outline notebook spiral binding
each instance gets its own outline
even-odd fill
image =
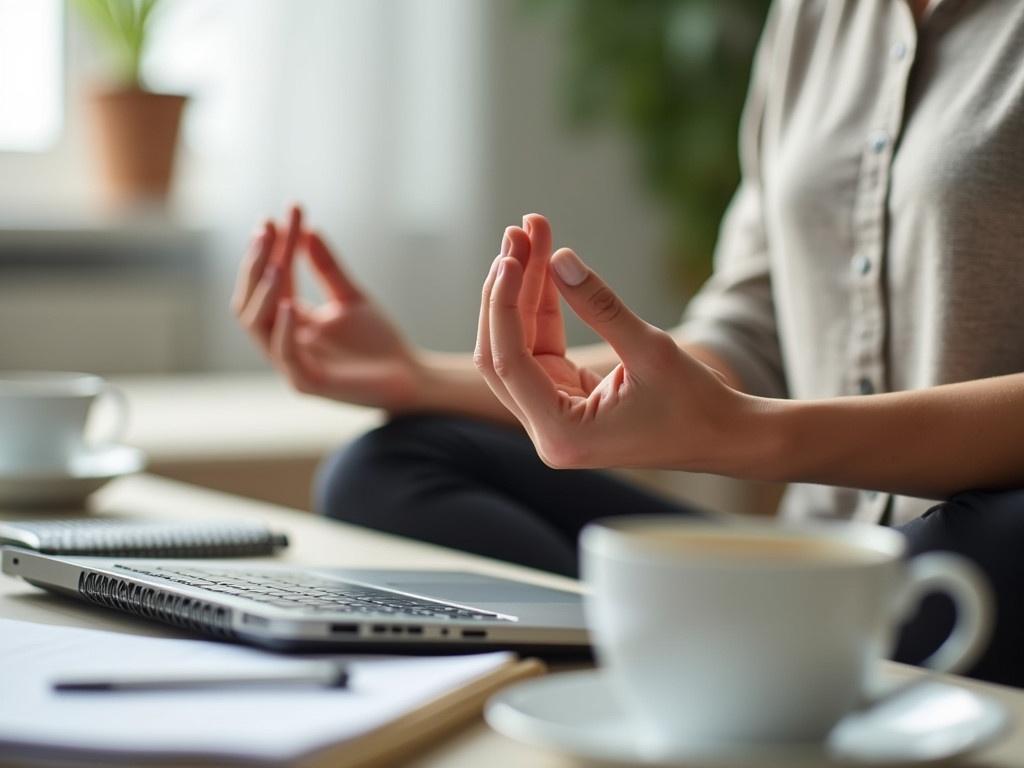
[[[150,587],[134,584],[118,578],[100,574],[83,572],[79,577],[77,592],[89,601],[102,606],[116,609],[183,628],[199,631],[223,639],[235,639],[236,633],[232,630],[230,610],[199,600]]]

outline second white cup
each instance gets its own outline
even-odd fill
[[[84,373],[33,371],[0,371],[0,471],[8,473],[42,474],[65,470],[75,457],[117,441],[123,436],[127,423],[127,401],[122,392],[99,376]],[[109,397],[114,403],[115,415],[106,434],[91,439],[87,437],[87,426],[91,408],[99,397]]]

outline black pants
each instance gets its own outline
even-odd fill
[[[576,539],[583,526],[596,518],[629,514],[703,514],[604,473],[587,470],[553,470],[542,464],[529,440],[518,431],[458,417],[425,415],[401,418],[367,434],[325,462],[316,480],[316,503],[319,513],[350,523],[566,575],[577,575]],[[908,539],[910,554],[939,550],[952,551],[970,559],[984,570],[996,593],[997,629],[989,649],[970,674],[978,678],[1024,687],[1024,490],[998,493],[966,492],[932,508],[920,518],[898,528]],[[926,597],[918,614],[904,626],[894,658],[911,663],[920,662],[946,638],[955,620],[952,602],[943,595]]]

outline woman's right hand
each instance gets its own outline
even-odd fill
[[[394,412],[416,409],[427,373],[416,350],[408,344],[384,312],[356,286],[319,235],[303,228],[301,209],[292,207],[286,228],[282,233],[269,221],[255,238],[240,269],[232,306],[242,326],[298,391],[351,403],[382,408]],[[328,299],[317,308],[305,305],[294,295],[293,265],[297,252],[306,252]]]

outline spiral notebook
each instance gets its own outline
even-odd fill
[[[288,544],[286,535],[272,531],[260,523],[245,521],[205,521],[188,523],[108,517],[68,519],[9,521],[0,522],[0,544],[14,545],[53,555],[171,558],[208,558],[249,557],[271,555]]]

